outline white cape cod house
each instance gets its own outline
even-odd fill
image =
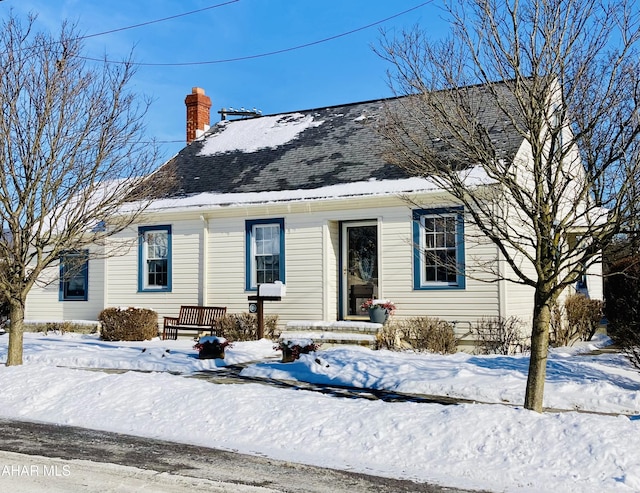
[[[361,102],[341,106],[232,120],[223,120],[209,128],[210,99],[197,87],[186,100],[188,144],[150,178],[172,184],[169,193],[153,202],[140,223],[112,241],[128,240],[128,247],[108,258],[90,258],[74,278],[35,287],[28,297],[26,320],[95,320],[103,307],[132,306],[151,308],[163,316],[176,316],[180,306],[189,304],[226,306],[228,313],[248,312],[248,297],[255,293],[259,283],[281,281],[287,286],[283,301],[265,303],[265,313],[277,314],[282,325],[292,320],[338,321],[365,319],[360,303],[371,297],[391,300],[397,305],[396,317],[432,316],[455,322],[459,336],[481,317],[516,316],[526,322],[532,317],[532,288],[496,279],[482,265],[503,267],[497,247],[482,236],[451,197],[425,179],[407,176],[401,169],[384,161],[384,143],[374,128],[388,100]],[[524,159],[527,154],[526,142],[506,125],[495,137],[503,146],[503,154],[511,159]],[[602,298],[602,284],[597,264],[587,275],[590,297]],[[465,178],[483,184],[484,175],[470,167]],[[482,114],[487,120],[499,117],[489,109]]]

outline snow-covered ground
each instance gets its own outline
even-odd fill
[[[198,360],[192,341],[103,342],[97,336],[25,334],[24,366],[0,368],[0,413],[1,417],[81,426],[262,455],[285,460],[472,489],[512,492],[640,492],[640,375],[620,354],[587,355],[579,354],[606,343],[606,337],[578,348],[553,349],[548,366],[545,406],[560,410],[541,414],[522,409],[528,358],[458,354],[448,356],[377,351],[354,347],[329,348],[282,365],[269,340],[233,344],[223,360]],[[391,390],[406,393],[446,395],[476,400],[479,404],[444,405],[343,398],[308,391],[280,388],[257,383],[217,384],[187,376],[203,370],[217,370],[226,364],[250,362],[243,375]],[[0,362],[6,361],[8,335],[0,336]],[[142,371],[103,372],[94,368]]]

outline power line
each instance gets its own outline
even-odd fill
[[[132,29],[149,25],[151,24],[163,22],[213,9],[239,2],[241,0],[230,0],[225,2],[213,5],[199,9],[170,16],[141,23],[92,34],[72,38],[73,41],[81,40],[105,35]],[[46,43],[41,46],[46,47],[61,44],[61,42]],[[82,56],[78,56],[77,58],[104,62],[105,61]],[[23,51],[31,48],[22,48],[17,51]],[[129,63],[127,62],[112,62],[107,63]],[[0,55],[6,54],[8,52],[1,52]],[[0,0],[1,3],[4,0]]]
[[[301,49],[331,41],[372,27],[383,23],[418,9],[428,4],[433,2],[433,0],[428,0],[416,6],[388,17],[358,28],[332,36],[300,45],[264,53],[232,58],[207,61],[160,63],[130,62],[126,62],[82,56],[78,57],[86,60],[116,64],[130,63],[130,65],[143,66],[186,66],[216,64],[234,62],[265,57],[284,53]]]
[[[174,19],[213,9],[235,3],[241,0],[230,0],[223,3],[220,3],[196,10],[174,15],[167,17],[149,21],[133,25],[97,33],[91,34],[77,38],[75,39],[85,39],[104,35],[145,26],[152,24]]]

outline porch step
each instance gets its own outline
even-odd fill
[[[310,339],[317,343],[321,343],[325,347],[335,345],[343,345],[348,344],[359,345],[374,348],[376,345],[376,335],[383,325],[369,322],[343,321],[330,322],[324,321],[315,321],[300,320],[287,322],[286,330],[281,333],[279,339],[297,339],[301,338]]]

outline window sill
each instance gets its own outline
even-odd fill
[[[453,285],[445,284],[434,284],[432,285],[428,285],[414,286],[414,290],[420,291],[439,290],[464,290],[466,286],[457,284]]]
[[[167,287],[168,288],[146,288],[140,289],[139,288],[138,293],[158,293],[171,292],[171,289]]]

